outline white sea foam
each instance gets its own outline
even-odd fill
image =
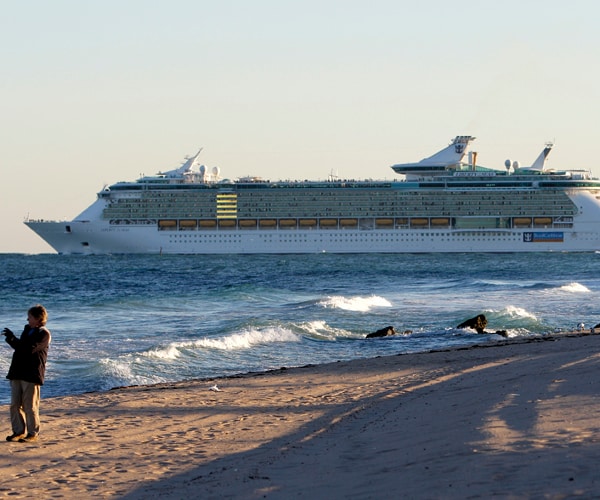
[[[189,347],[198,348],[208,348],[224,350],[228,350],[247,349],[260,344],[267,344],[279,342],[297,342],[301,340],[300,336],[285,328],[270,327],[263,329],[251,329],[217,338],[206,338],[198,340],[188,345]]]
[[[566,285],[561,286],[559,289],[566,292],[575,293],[589,293],[590,291],[587,287],[576,282],[573,282]]]
[[[314,334],[319,335],[323,332],[330,329],[325,321],[312,321],[310,322],[302,323],[298,326],[309,334]]]
[[[164,382],[162,378],[147,374],[143,375],[135,374],[132,368],[135,360],[131,354],[114,359],[105,358],[98,361],[102,367],[104,375],[107,379],[107,388],[122,385],[131,385],[138,384],[143,385]]]
[[[500,312],[500,314],[505,315],[513,319],[524,318],[535,320],[538,318],[532,313],[520,307],[513,306],[509,305]]]
[[[362,312],[366,312],[375,307],[392,307],[391,303],[386,299],[380,296],[372,295],[373,296],[363,297],[358,296],[354,297],[334,296],[330,296],[320,301],[321,305],[326,308],[340,309],[344,310]]]
[[[500,310],[495,310],[485,311],[488,318],[488,325],[487,330],[491,331],[496,330],[505,330],[508,337],[516,337],[524,335],[530,335],[532,331],[538,330],[540,322],[536,315],[524,308],[511,305],[509,305]]]
[[[104,372],[111,376],[115,376],[120,379],[129,379],[133,378],[133,373],[132,373],[130,360],[126,362],[123,358],[111,359],[105,358],[99,360],[100,365],[104,367]],[[131,359],[128,355],[127,357]]]
[[[329,340],[334,340],[338,338],[356,337],[357,335],[343,329],[331,327],[327,322],[317,320],[298,324],[298,328],[302,330],[306,335]]]
[[[158,348],[154,348],[140,354],[142,356],[151,358],[155,358],[167,360],[172,360],[178,358],[181,354],[181,353],[176,344],[170,344],[167,346]]]

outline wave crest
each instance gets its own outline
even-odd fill
[[[357,338],[364,338],[364,335],[350,332],[347,330],[330,326],[326,321],[321,321],[317,320],[315,321],[305,322],[297,325],[297,328],[306,336],[313,339],[334,341],[338,339]]]
[[[180,345],[180,347],[203,348],[209,348],[221,350],[228,350],[247,349],[260,344],[267,344],[281,342],[297,342],[301,340],[298,335],[286,328],[270,327],[262,330],[256,329],[251,329],[217,338],[205,338],[193,342]]]
[[[140,355],[145,357],[162,359],[167,360],[172,360],[178,358],[181,354],[179,350],[176,345],[171,344],[164,347],[153,348],[148,351],[140,353]]]
[[[127,355],[114,359],[105,358],[99,360],[99,364],[101,372],[100,377],[104,380],[102,385],[105,390],[116,386],[127,385],[145,385],[159,383],[166,381],[162,377],[155,375],[135,373],[134,369],[135,361],[135,357],[131,355]]]
[[[566,285],[560,286],[559,290],[572,293],[587,293],[591,291],[585,286],[581,284],[576,282],[573,282]]]
[[[355,297],[333,296],[329,296],[319,302],[319,305],[325,308],[330,308],[361,312],[366,312],[375,307],[392,307],[392,305],[386,298],[379,296],[374,295],[366,297],[357,296]]]

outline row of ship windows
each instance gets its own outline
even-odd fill
[[[427,199],[441,197],[453,198],[460,197],[477,197],[481,199],[497,199],[512,198],[516,195],[520,197],[543,197],[548,198],[563,194],[563,190],[536,190],[526,189],[519,191],[513,190],[507,191],[504,196],[497,191],[484,193],[480,191],[451,190],[445,191],[435,190],[401,191],[388,189],[384,190],[379,189],[371,190],[366,189],[360,190],[341,190],[330,189],[321,191],[302,191],[286,190],[285,194],[281,192],[260,190],[255,192],[248,191],[225,193],[208,193],[201,191],[197,192],[191,191],[163,191],[145,192],[142,199],[157,199],[176,198],[180,200],[186,199],[201,198],[214,200],[219,199],[234,199],[257,198],[264,199],[285,197],[294,200],[307,200],[325,197],[341,199],[351,199],[398,198],[419,197]]]
[[[375,201],[371,198],[346,200],[335,200],[338,202],[321,198],[310,200],[298,200],[281,198],[276,200],[262,200],[255,202],[237,199],[237,201],[225,203],[213,200],[199,200],[191,199],[187,200],[175,199],[171,201],[165,200],[141,200],[121,199],[112,201],[110,207],[122,206],[129,207],[171,207],[186,206],[203,207],[226,206],[252,207],[301,206],[315,206],[315,205],[348,207],[357,206],[374,206],[418,205],[441,206],[447,205],[454,206],[459,206],[467,204],[477,205],[506,206],[526,204],[531,205],[540,204],[545,205],[563,203],[569,203],[569,199],[565,196],[559,198],[555,196],[546,198],[542,197],[525,197],[518,199],[503,200],[497,199],[483,199],[476,197],[466,197],[459,199],[446,199],[443,195],[434,199],[422,197],[418,200],[412,199],[408,200],[404,199],[392,198],[384,200]]]
[[[105,209],[105,213],[109,214],[120,213],[146,213],[150,214],[163,213],[169,214],[178,213],[212,213],[232,211],[239,214],[295,213],[304,213],[313,214],[317,212],[336,213],[346,214],[351,213],[376,212],[398,212],[417,213],[421,212],[436,213],[449,212],[454,213],[472,210],[494,212],[513,212],[518,211],[537,212],[544,211],[561,213],[575,210],[573,205],[543,205],[523,204],[503,207],[489,205],[466,204],[454,207],[448,206],[407,205],[372,207],[361,206],[351,207],[334,207],[322,205],[317,205],[309,207],[292,207],[288,205],[283,205],[279,207],[260,207],[255,208],[245,207],[198,207],[190,206],[154,207],[147,209],[143,207],[113,207]]]
[[[474,200],[463,200],[452,203],[445,203],[441,201],[434,202],[410,203],[393,201],[376,204],[358,203],[339,203],[335,204],[315,202],[308,205],[293,203],[283,200],[279,203],[270,203],[250,204],[240,203],[227,205],[223,204],[176,203],[158,203],[146,205],[128,202],[113,204],[106,208],[106,212],[127,211],[155,212],[160,211],[201,211],[212,212],[220,210],[236,210],[241,213],[245,212],[252,213],[261,213],[277,211],[306,210],[310,212],[343,210],[345,212],[354,210],[359,211],[371,210],[376,211],[393,209],[398,210],[456,211],[463,210],[467,208],[487,209],[496,211],[517,208],[542,208],[554,210],[572,210],[575,206],[568,200],[554,200],[549,201],[537,200],[521,200],[517,202],[485,202]]]
[[[387,241],[425,241],[432,238],[454,240],[488,241],[521,240],[523,236],[522,233],[491,233],[487,232],[484,237],[479,233],[422,233],[409,235],[403,237],[399,235],[393,237],[379,238],[367,238],[363,236],[351,235],[344,237],[337,235],[334,238],[326,240],[320,237],[320,242],[344,242],[348,241],[367,242],[372,241],[376,242]],[[242,241],[242,236],[234,234],[224,234],[222,233],[217,235],[213,234],[203,235],[186,234],[170,235],[169,240],[175,243],[190,243],[197,242],[199,239],[203,241]],[[283,242],[292,241],[312,242],[316,239],[297,234],[276,237],[272,235],[261,235],[261,239],[266,240],[275,240]]]
[[[422,217],[437,216],[441,217],[460,216],[469,216],[510,217],[530,217],[533,212],[538,216],[556,217],[576,215],[574,210],[534,210],[521,209],[501,212],[497,211],[472,210],[452,211],[430,211],[426,210],[409,212],[391,211],[362,211],[339,213],[331,211],[312,211],[308,213],[277,212],[273,211],[268,212],[268,217],[279,218],[334,217],[378,217],[382,216],[389,217]],[[192,218],[216,218],[217,214],[213,212],[207,213],[197,213],[186,211],[181,211],[165,213],[159,212],[124,211],[105,211],[104,218],[111,219],[174,218],[179,219]],[[231,214],[238,218],[261,218],[262,214],[238,211]],[[230,212],[224,212],[219,215],[226,215]]]
[[[150,196],[143,198],[127,198],[111,199],[110,204],[135,204],[140,205],[171,204],[179,205],[188,203],[209,206],[219,203],[232,203],[245,204],[255,206],[285,203],[313,204],[323,200],[329,205],[333,202],[346,205],[358,204],[362,205],[369,204],[374,201],[380,203],[434,203],[439,204],[448,203],[452,204],[466,202],[487,202],[499,204],[505,204],[527,202],[536,202],[545,203],[560,201],[568,201],[566,193],[540,192],[525,191],[517,195],[513,194],[509,197],[493,195],[483,195],[476,193],[389,193],[382,194],[374,193],[354,193],[346,197],[331,193],[306,196],[265,196],[263,192],[255,202],[252,197],[240,196],[230,199],[220,199],[213,197],[182,196],[178,194],[162,196]]]
[[[441,208],[470,206],[475,207],[500,207],[505,208],[517,206],[535,207],[539,206],[548,207],[572,207],[573,203],[568,200],[554,200],[545,201],[541,200],[521,200],[517,202],[488,202],[476,200],[465,200],[452,203],[434,202],[408,203],[395,201],[374,203],[339,203],[335,204],[318,202],[307,204],[294,203],[283,200],[279,203],[263,203],[251,204],[247,203],[227,204],[173,203],[140,204],[136,203],[119,203],[110,205],[106,210],[133,209],[143,210],[164,209],[178,209],[182,208],[212,210],[218,209],[261,210],[283,209],[291,207],[312,210],[327,208],[332,209],[363,209],[378,209],[384,207],[405,208],[422,207]]]

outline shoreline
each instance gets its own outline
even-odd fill
[[[81,396],[106,393],[113,391],[140,388],[155,388],[159,389],[163,386],[170,386],[189,383],[216,382],[223,380],[274,374],[289,370],[301,369],[332,365],[372,360],[382,358],[400,356],[414,356],[474,349],[481,349],[540,342],[562,338],[570,338],[583,337],[591,335],[600,335],[600,331],[593,333],[588,328],[581,331],[576,330],[562,331],[525,338],[506,338],[490,343],[478,343],[462,346],[453,346],[442,349],[433,349],[426,351],[391,354],[345,360],[332,361],[325,363],[310,364],[295,366],[275,368],[262,371],[249,371],[228,375],[187,379],[149,384],[139,384],[116,386],[106,390],[90,391],[76,394],[50,397],[46,400],[74,396]],[[496,332],[486,332],[481,336],[494,335]],[[0,408],[4,405],[0,404]]]
[[[581,331],[577,330],[562,331],[523,338],[505,338],[501,340],[497,340],[493,343],[478,343],[461,346],[453,346],[441,349],[434,349],[418,352],[411,352],[391,354],[345,360],[332,361],[325,363],[310,364],[295,366],[275,368],[262,371],[250,371],[227,375],[188,379],[148,384],[137,384],[117,386],[108,389],[56,396],[41,399],[46,400],[68,397],[101,394],[113,391],[140,388],[150,388],[190,383],[210,382],[269,374],[274,374],[288,370],[311,368],[321,366],[334,365],[340,363],[351,363],[355,361],[363,361],[385,357],[404,356],[414,356],[445,352],[449,352],[479,348],[483,349],[523,343],[541,342],[547,340],[552,340],[563,337],[567,338],[580,337],[592,335],[600,335],[600,330],[592,334],[589,328]],[[480,336],[495,335],[495,332],[485,332]],[[0,408],[7,405],[0,404]]]
[[[497,495],[519,498],[578,495],[589,496],[600,493],[600,480],[595,480],[595,463],[600,452],[597,416],[600,411],[600,336],[582,332],[563,332],[529,339],[515,339],[419,353],[393,355],[146,386],[133,386],[41,400],[41,441],[31,444],[5,442],[0,497],[15,496],[27,497],[130,498],[255,498],[324,497],[365,498],[384,497],[394,490],[401,496],[417,498],[458,498]],[[7,436],[9,432],[8,405],[2,405]]]

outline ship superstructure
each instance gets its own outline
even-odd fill
[[[343,180],[332,178],[326,181],[267,181],[257,177],[247,177],[231,181],[221,179],[218,168],[209,169],[199,163],[200,151],[176,169],[130,182],[118,182],[100,191],[96,202],[72,221],[50,221],[26,220],[26,224],[60,253],[165,253],[196,254],[241,253],[480,252],[583,251],[600,250],[600,181],[583,170],[560,171],[548,170],[545,163],[553,144],[548,144],[530,168],[508,162],[504,171],[477,166],[477,154],[470,150],[474,136],[457,136],[445,149],[418,162],[393,165],[392,169],[403,177],[395,181]]]

